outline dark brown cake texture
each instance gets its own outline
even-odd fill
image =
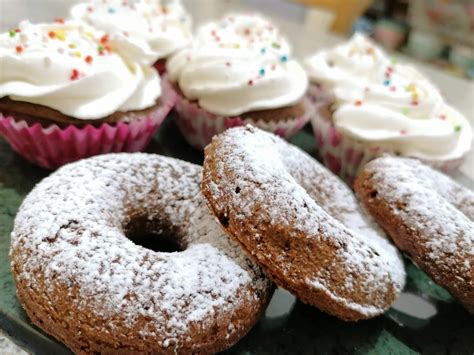
[[[305,115],[308,109],[308,103],[305,97],[293,105],[277,108],[262,110],[256,110],[243,113],[238,116],[244,119],[250,119],[254,121],[273,122],[285,121],[291,119]],[[169,83],[179,95],[185,98],[186,97],[183,93],[179,87],[178,83]],[[197,101],[190,101],[198,105]]]
[[[212,211],[226,230],[264,270],[275,283],[291,292],[304,302],[345,320],[358,320],[373,317],[382,313],[390,306],[404,286],[405,273],[403,263],[396,249],[384,238],[383,234],[360,209],[355,197],[346,185],[311,157],[296,147],[271,134],[250,126],[230,129],[214,138],[211,144],[206,147],[201,189]]]
[[[5,116],[12,116],[17,121],[24,121],[30,125],[38,123],[45,127],[55,124],[61,127],[65,127],[71,124],[81,127],[88,124],[95,126],[99,126],[104,123],[113,124],[119,122],[128,122],[138,118],[139,119],[155,111],[161,104],[161,100],[157,100],[156,104],[146,109],[133,111],[123,112],[119,111],[99,119],[88,120],[78,119],[64,114],[54,109],[41,105],[20,101],[12,100],[6,96],[0,99],[0,112]]]
[[[34,324],[64,343],[74,352],[80,354],[171,354],[212,353],[224,350],[236,343],[261,317],[273,293],[273,286],[257,265],[247,258],[237,243],[226,237],[209,211],[199,190],[201,167],[174,159],[155,155],[137,154],[110,154],[84,160],[65,166],[37,185],[24,201],[15,220],[11,248],[11,264],[19,300]],[[165,239],[174,243],[180,252],[164,252],[154,251],[134,243],[141,235],[148,241]]]
[[[359,197],[367,209],[400,249],[409,255],[412,260],[438,283],[448,289],[464,306],[469,312],[474,313],[474,192],[461,186],[445,175],[428,167],[417,160],[385,156],[367,164],[355,182],[355,188]]]

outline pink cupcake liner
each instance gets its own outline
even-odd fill
[[[151,112],[141,117],[135,117],[129,122],[121,122],[113,124],[104,123],[97,127],[88,124],[82,127],[77,127],[72,124],[62,128],[54,124],[45,128],[38,123],[31,125],[24,121],[17,121],[11,116],[4,116],[0,111],[0,132],[9,143],[13,150],[35,165],[48,169],[54,169],[62,165],[81,159],[95,155],[116,152],[135,152],[144,150],[150,142],[156,131],[172,108],[176,98],[173,90],[170,90],[164,83],[163,87],[162,104]]]
[[[328,94],[327,90],[324,90],[320,84],[314,83],[310,83],[310,84],[307,91],[307,96],[308,98],[313,104],[316,103],[318,104],[323,102],[328,103],[332,102],[333,101],[332,96]]]
[[[361,169],[367,162],[385,154],[396,154],[393,152],[384,150],[383,147],[365,142],[358,141],[339,132],[330,119],[320,114],[320,110],[329,104],[326,102],[323,101],[319,102],[313,102],[315,109],[311,121],[315,137],[318,156],[329,169],[352,186],[353,181]],[[447,173],[453,173],[463,162],[463,158],[445,161],[432,161],[420,159],[425,163],[435,168],[443,171]]]
[[[228,128],[250,124],[267,131],[272,132],[286,139],[288,139],[302,129],[309,120],[312,115],[312,106],[309,100],[305,99],[306,110],[303,116],[288,119],[275,122],[268,122],[260,120],[254,120],[250,118],[234,117],[225,117],[216,115],[208,112],[203,109],[195,102],[190,101],[178,93],[176,93],[177,97],[175,108],[177,125],[187,142],[196,149],[203,150],[211,141],[213,136],[223,132]]]

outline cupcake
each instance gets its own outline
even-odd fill
[[[0,35],[0,125],[0,131],[15,151],[34,164],[51,169],[75,160],[102,153],[143,150],[163,120],[174,104],[175,98],[173,91],[167,88],[153,68],[151,51],[120,35],[110,36],[79,22],[60,22],[52,24],[34,24],[24,22],[18,27]]]
[[[287,138],[299,131],[309,120],[312,107],[305,95],[308,83],[307,75],[301,65],[291,57],[290,46],[275,26],[265,19],[256,15],[236,15],[226,17],[222,20],[204,25],[198,31],[190,47],[171,57],[167,64],[168,78],[172,83],[177,95],[176,109],[178,126],[186,139],[192,146],[201,149],[209,143],[212,137],[230,127],[243,125],[248,123]]]
[[[350,182],[363,165],[370,160],[383,154],[390,154],[416,158],[447,172],[458,168],[471,145],[472,131],[466,117],[445,102],[438,89],[425,77],[411,66],[399,64],[389,58],[384,52],[368,39],[359,33],[347,42],[331,49],[320,51],[305,62],[310,79],[309,95],[315,107],[312,123],[320,157],[331,170]]]
[[[168,57],[189,44],[192,37],[191,33],[192,21],[182,4],[180,0],[95,0],[75,5],[70,11],[73,18],[81,20],[98,29],[110,33],[118,32],[135,39],[145,41],[155,53],[155,66],[162,75],[166,69],[165,64]]]

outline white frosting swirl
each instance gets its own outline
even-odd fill
[[[290,46],[275,27],[265,19],[255,15],[236,15],[228,16],[219,22],[206,24],[199,29],[191,48],[183,50],[168,61],[167,68],[171,80],[178,83],[181,90],[188,99],[197,101],[201,107],[214,114],[232,116],[255,110],[282,108],[296,103],[304,96],[308,82],[307,75],[299,63],[291,58]]]
[[[86,3],[78,4],[71,9],[72,17],[86,22],[96,28],[111,33],[119,32],[138,39],[146,41],[155,53],[155,60],[164,58],[189,44],[192,37],[191,31],[192,23],[191,19],[179,0],[93,0]]]
[[[444,160],[459,158],[470,149],[472,138],[472,130],[466,118],[444,101],[438,89],[425,77],[412,67],[395,63],[387,57],[383,51],[362,35],[356,34],[350,41],[328,50],[324,50],[307,59],[306,66],[311,81],[320,85],[333,98],[335,111],[333,117],[335,127],[354,138],[388,150],[398,152],[403,155],[425,159]]]
[[[73,22],[34,25],[28,22],[22,22],[18,29],[0,34],[0,97],[9,96],[12,100],[23,101],[46,106],[78,119],[99,119],[118,111],[140,110],[153,106],[161,94],[160,80],[155,70],[151,68],[153,57],[148,46],[131,41],[123,36],[110,37],[81,23]]]

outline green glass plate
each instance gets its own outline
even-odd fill
[[[263,318],[236,346],[229,350],[229,354],[330,354],[338,353],[371,354],[474,354],[474,319],[442,288],[438,286],[425,274],[406,259],[408,279],[406,289],[394,306],[384,315],[372,320],[355,323],[346,323],[301,303],[284,290],[277,290]],[[22,200],[35,184],[50,173],[29,164],[11,151],[7,143],[0,137],[0,327],[17,343],[28,351],[38,354],[70,354],[67,348],[32,325],[17,301],[14,284],[10,270],[8,253],[14,216]],[[167,119],[147,151],[170,156],[200,164],[203,158],[202,154],[188,147],[171,119]],[[293,143],[311,153],[314,147],[312,134],[307,127],[293,139]]]

